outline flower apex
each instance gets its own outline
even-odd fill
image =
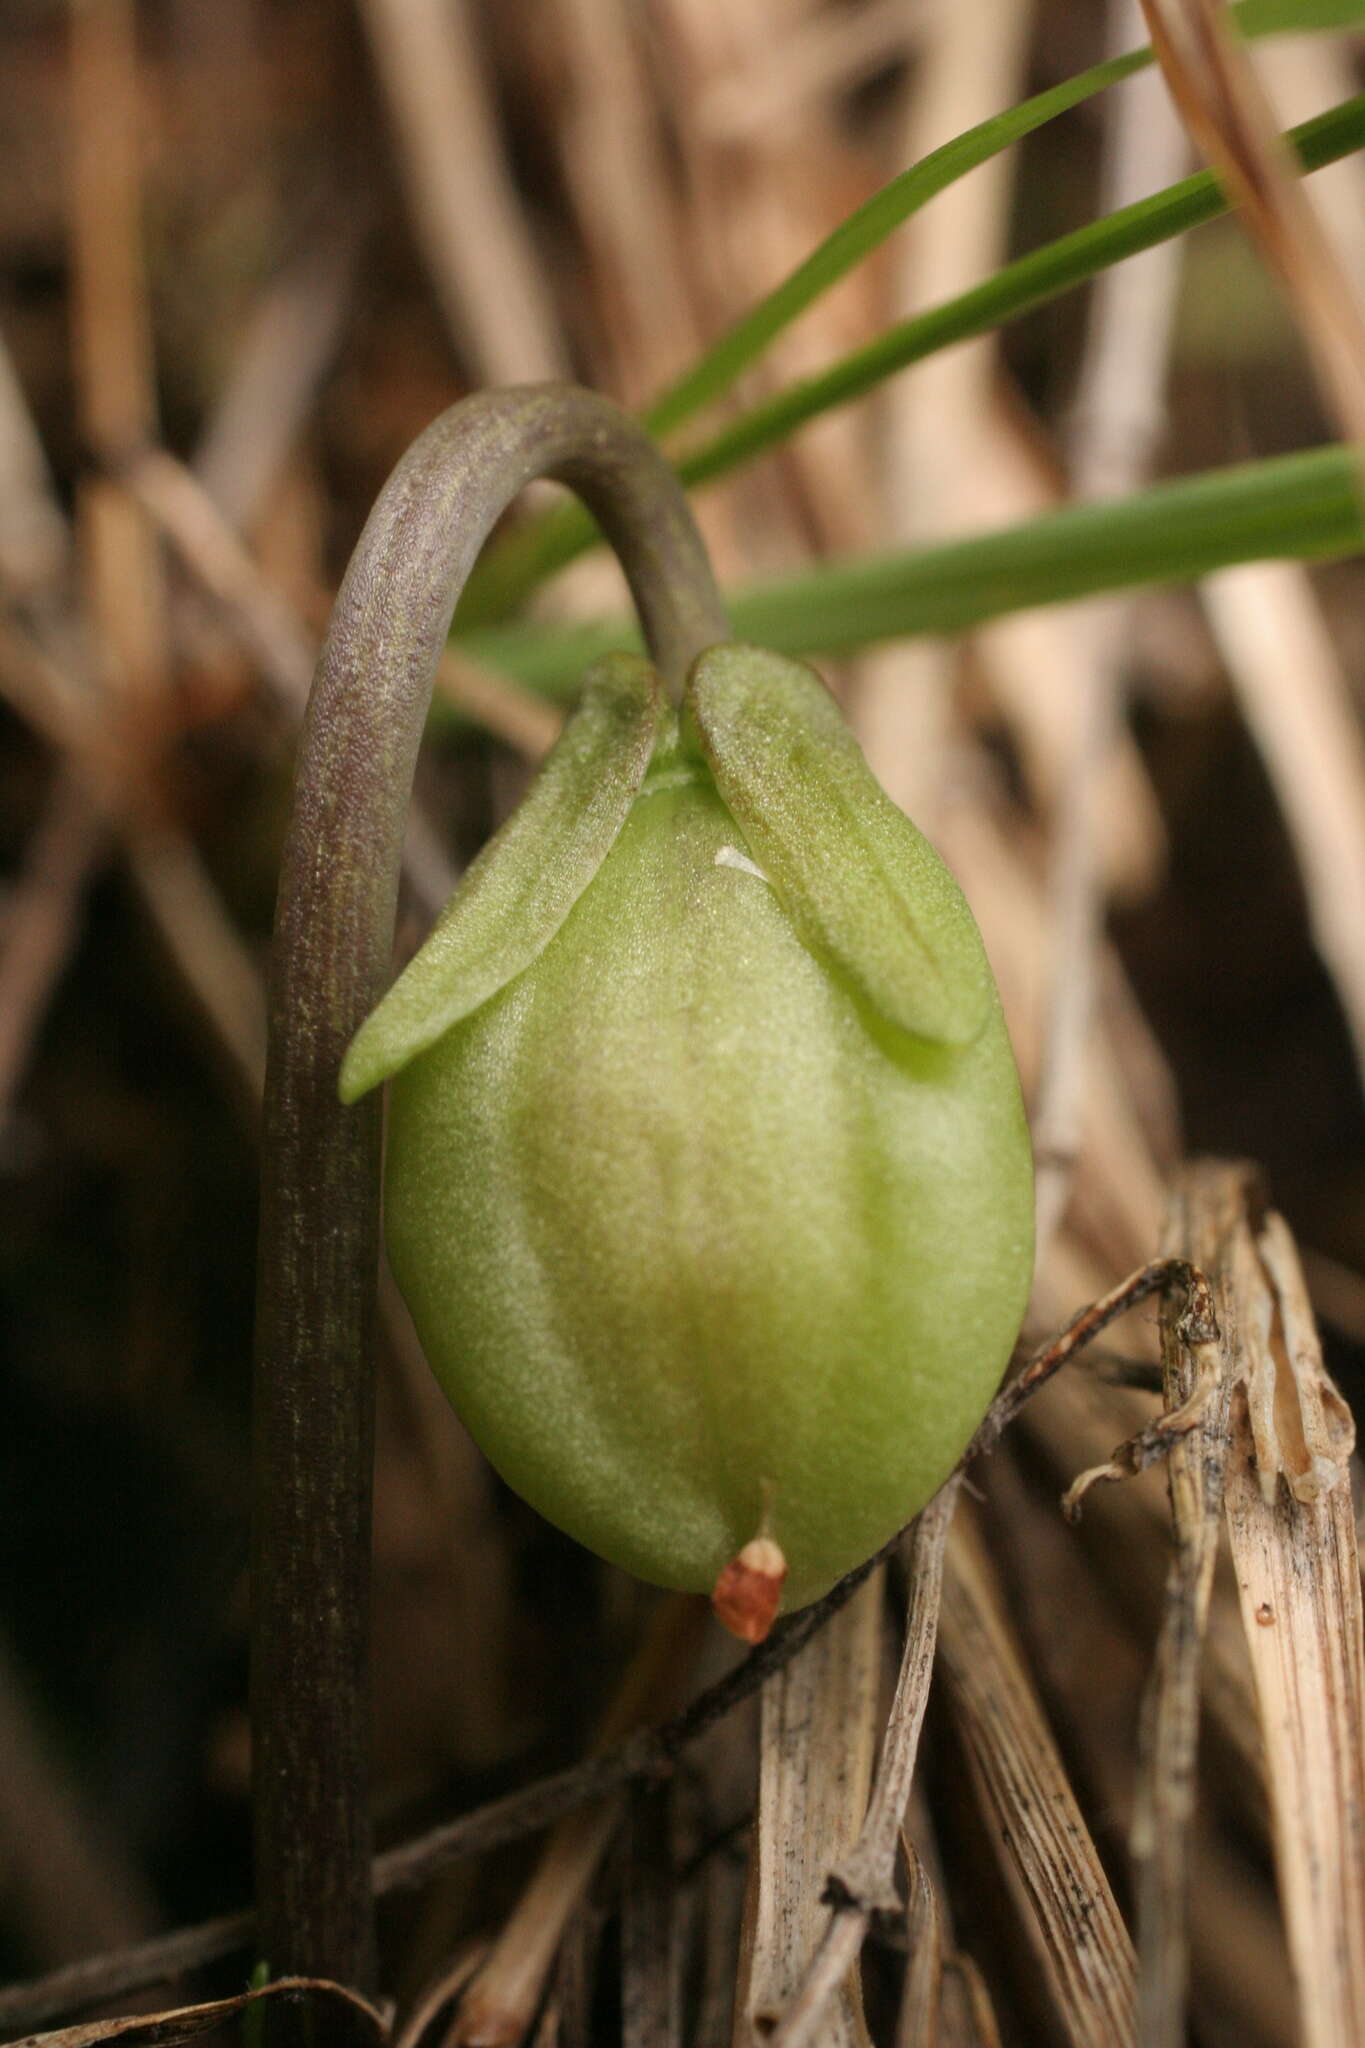
[[[721,1570],[712,1593],[712,1605],[717,1617],[730,1632],[751,1646],[762,1642],[769,1633],[775,1620],[788,1565],[781,1547],[771,1538],[762,1534],[750,1540]]]

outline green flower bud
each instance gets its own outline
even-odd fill
[[[700,658],[678,717],[645,661],[615,656],[592,671],[580,706],[523,805],[475,863],[422,950],[354,1039],[342,1075],[348,1101],[392,1075],[385,1219],[391,1263],[435,1371],[467,1425],[504,1478],[551,1520],[614,1562],[661,1584],[703,1591],[723,1581],[732,1624],[756,1637],[769,1617],[745,1618],[753,1582],[796,1607],[816,1597],[909,1519],[951,1471],[999,1380],[1021,1322],[1032,1266],[1032,1173],[1017,1076],[981,940],[961,893],[929,845],[879,789],[827,691],[809,669],[755,649],[722,645]]]

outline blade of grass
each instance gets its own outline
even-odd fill
[[[1188,581],[1236,562],[1277,558],[1327,559],[1365,547],[1365,526],[1355,492],[1355,467],[1351,450],[1331,446],[1226,468],[1159,485],[1120,501],[1070,506],[1017,526],[928,549],[832,562],[736,594],[730,607],[736,636],[793,655],[842,652],[895,637],[959,632],[1006,613],[1148,583]],[[476,659],[550,695],[575,689],[588,662],[607,650],[632,644],[632,630],[624,620],[598,620],[570,628],[518,623],[472,630],[457,643]]]
[[[814,376],[800,381],[753,409],[677,462],[678,475],[689,485],[705,482],[777,444],[805,422],[870,390],[888,376],[949,345],[1000,326],[1126,258],[1228,212],[1228,202],[1213,173],[1202,172],[1049,243],[1007,265],[977,287],[914,318],[900,322]],[[1365,95],[1360,95],[1291,131],[1289,138],[1306,172],[1334,161],[1365,143]]]
[[[661,438],[730,389],[787,326],[934,196],[973,169],[1053,119],[1152,63],[1154,54],[1150,44],[1103,61],[957,135],[883,186],[841,223],[810,256],[734,324],[650,406],[644,417],[648,428]],[[1248,40],[1278,33],[1340,27],[1365,20],[1365,0],[1247,0],[1233,11],[1242,35]]]
[[[816,378],[806,379],[744,417],[679,465],[686,482],[702,482],[780,440],[797,425],[939,348],[994,326],[1115,261],[1228,210],[1213,176],[1206,172],[1019,259],[970,292],[890,329]],[[728,389],[786,327],[932,197],[969,171],[1048,121],[1150,63],[1153,52],[1148,47],[1101,64],[965,132],[912,166],[857,209],[804,262],[721,338],[645,414],[645,425],[662,438]],[[592,545],[597,530],[579,508],[566,506],[526,525],[492,551],[465,598],[465,618],[472,623],[504,615],[539,582]],[[1296,12],[1293,0],[1258,0],[1238,11],[1244,36],[1344,26],[1365,20],[1365,0],[1303,0]],[[1335,160],[1365,140],[1357,126],[1343,142],[1323,130],[1360,105],[1353,100],[1292,132],[1306,171]],[[785,409],[799,398],[804,409],[788,420]],[[1130,218],[1153,210],[1142,239],[1143,222]],[[1021,287],[1029,296],[1012,304]]]

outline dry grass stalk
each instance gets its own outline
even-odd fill
[[[264,1083],[266,1040],[265,985],[189,838],[176,830],[150,825],[132,827],[127,846],[129,864],[144,907],[173,960],[184,985],[217,1044],[226,1053],[240,1083],[240,1102],[254,1121]]]
[[[40,639],[27,626],[0,607],[0,697],[24,724],[58,751],[90,753],[96,738],[96,723],[88,693],[76,687],[66,665],[56,659],[48,647],[46,631]]]
[[[797,25],[785,43],[771,50],[763,63],[715,80],[699,101],[697,121],[721,138],[743,140],[798,118],[830,97],[842,93],[910,51],[931,9],[902,0],[870,0],[857,11],[815,9]]]
[[[106,2048],[106,2044],[125,2043],[127,2048],[177,2048],[212,2037],[221,2040],[223,2027],[263,2003],[303,2008],[323,2039],[330,2024],[344,2019],[352,2031],[348,2038],[370,2041],[374,2048],[389,2048],[390,2034],[383,2014],[353,1990],[329,1980],[281,1977],[262,1987],[211,2002],[118,2019],[78,2023],[17,2041],[13,2048]]]
[[[9,353],[0,338],[0,584],[10,596],[21,599],[59,583],[68,565],[69,539],[42,444],[32,420]]]
[[[567,365],[543,282],[542,266],[510,179],[473,34],[474,9],[437,0],[365,0],[362,12],[393,118],[396,143],[408,187],[417,235],[451,333],[477,383],[494,384],[563,376]]]
[[[1037,1258],[1041,1264],[1066,1207],[1083,1134],[1087,1047],[1096,1001],[1103,913],[1105,820],[1123,733],[1122,700],[1134,602],[1121,597],[1093,602],[1069,617],[1082,654],[1070,749],[1056,811],[1049,883],[1052,962],[1040,1083],[1032,1121],[1037,1177]],[[1164,418],[1163,398],[1180,262],[1179,244],[1170,242],[1106,273],[1096,284],[1073,422],[1072,483],[1077,499],[1096,500],[1129,494],[1148,477]],[[1184,139],[1153,73],[1127,81],[1115,94],[1101,197],[1106,210],[1114,210],[1178,177],[1186,152]],[[1111,0],[1109,44],[1114,50],[1132,46],[1142,22],[1137,0]]]
[[[593,353],[602,381],[628,405],[640,404],[665,385],[697,351],[702,337],[690,261],[660,263],[659,252],[683,244],[688,227],[671,185],[665,136],[651,88],[640,10],[628,0],[562,0],[555,55],[567,85],[558,143],[595,287]]]
[[[960,1952],[945,1962],[937,2048],[1001,2048],[1001,2037],[988,1990],[978,1968],[970,1956]]]
[[[141,228],[141,126],[132,0],[83,0],[70,11],[71,239],[74,343],[81,421],[88,442],[102,457],[117,459],[155,431],[155,382]],[[83,484],[79,499],[79,530],[100,659],[107,680],[144,716],[167,688],[170,663],[160,551],[143,513],[108,478],[92,477]]]
[[[878,461],[883,542],[927,543],[993,518],[977,501],[995,473],[991,387],[997,351],[988,336],[924,361],[910,376],[892,379],[875,400],[885,447]],[[949,5],[937,0],[921,12],[916,63],[895,142],[896,166],[916,162],[945,141],[1020,96],[1032,9],[1026,4],[1003,10],[986,0]],[[937,640],[875,650],[860,661],[853,699],[854,721],[872,767],[890,794],[932,835],[943,798],[943,763],[952,728],[952,705],[961,651]],[[1005,152],[945,189],[894,240],[887,251],[889,318],[907,317],[976,283],[1004,260],[1016,163],[1015,152]]]
[[[1012,1890],[1026,1903],[1023,1917],[1030,1944],[1037,1953],[1064,2039],[1096,2048],[1132,2038],[1135,2019],[1135,1959],[1128,1934],[1028,1674],[983,1543],[970,1515],[963,1513],[949,1541],[939,1648],[959,1735]]]
[[[935,2048],[944,1967],[942,1926],[934,1886],[912,1841],[902,1834],[902,1854],[907,1873],[906,1929],[909,1953],[897,2022],[895,2048]]]
[[[1359,88],[1356,61],[1360,36],[1349,29],[1342,33],[1278,37],[1270,51],[1252,48],[1251,56],[1280,128],[1285,130],[1333,105],[1347,101]],[[1357,155],[1313,173],[1312,201],[1328,237],[1344,263],[1358,291],[1365,287],[1365,216],[1361,204],[1362,171]]]
[[[1360,1569],[1351,1488],[1352,1418],[1324,1370],[1311,1308],[1291,1235],[1277,1214],[1258,1218],[1248,1205],[1226,1243],[1216,1283],[1238,1383],[1234,1396],[1226,1510],[1242,1613],[1255,1679],[1270,1791],[1279,1884],[1293,1961],[1302,2039],[1307,2048],[1350,2048],[1365,2038],[1365,1680]]]
[[[800,1655],[763,1688],[761,1721],[759,1803],[754,1829],[734,2022],[734,2048],[784,2040],[783,2014],[802,1984],[827,1918],[820,1901],[831,1865],[855,1838],[866,1806],[879,1716],[880,1634],[883,1576],[879,1571]],[[858,1985],[845,1966],[834,1980],[832,1998],[819,2017],[819,2039],[831,2048],[868,2048]]]
[[[1139,2040],[1143,2048],[1180,2048],[1186,2037],[1189,1954],[1188,1909],[1190,1831],[1194,1812],[1201,1651],[1221,1521],[1230,1384],[1216,1335],[1186,1336],[1178,1315],[1162,1310],[1163,1364],[1168,1411],[1200,1403],[1193,1426],[1174,1442],[1168,1460],[1174,1546],[1168,1571],[1166,1607],[1144,1702],[1139,1742],[1140,1761],[1130,1842],[1137,1873],[1139,1964]],[[1237,1194],[1225,1171],[1191,1168],[1175,1184],[1164,1247],[1205,1267],[1217,1261],[1222,1237],[1235,1216]]]
[[[671,1819],[674,1787],[635,1787],[630,1796],[623,1881],[621,1943],[622,2048],[678,2048],[681,2041],[681,1928],[678,1911],[678,1887],[674,1879]]]
[[[526,760],[539,763],[558,737],[564,722],[561,709],[460,653],[448,651],[437,668],[435,691],[451,706],[514,749]]]
[[[0,1638],[0,1750],[6,1765],[0,1776],[0,1841],[3,1845],[5,1906],[30,1953],[54,1965],[90,1951],[136,1940],[157,1922],[155,1904],[135,1863],[99,1823],[49,1735],[34,1701],[30,1700],[6,1641]]]
[[[1292,163],[1257,75],[1219,0],[1141,0],[1162,69],[1188,129],[1231,193],[1268,264],[1281,282],[1327,398],[1351,440],[1365,446],[1365,312]]]
[[[616,1797],[567,1815],[552,1832],[531,1879],[465,1997],[448,2039],[450,2048],[510,2048],[522,2039],[543,1997],[568,1922],[584,1896],[622,1816],[623,1799]],[[673,1707],[689,1673],[707,1623],[707,1604],[690,1596],[674,1595],[662,1602],[603,1725],[593,1753],[597,1755],[638,1728],[662,1719]]]
[[[463,1992],[468,1982],[481,1965],[486,1955],[486,1945],[478,1943],[456,1957],[420,1995],[396,2037],[393,2048],[423,2048],[429,2031]]]
[[[867,191],[865,170],[850,161],[830,107],[812,108],[798,128],[784,124],[740,141],[718,138],[701,117],[707,95],[718,82],[751,68],[766,68],[808,8],[791,0],[752,0],[741,9],[726,0],[661,0],[655,12],[660,56],[671,68],[670,114],[676,122],[690,217],[689,247],[708,330],[750,307],[756,294],[788,273]],[[852,549],[871,541],[865,426],[856,416],[838,410],[813,423],[752,476],[737,479],[724,508],[736,531],[721,538],[717,567],[722,576],[791,558],[794,550]],[[749,390],[769,391],[804,374],[865,337],[878,312],[873,272],[865,269],[846,278],[782,335],[749,374]]]
[[[894,1873],[932,1674],[942,1583],[943,1554],[959,1490],[953,1478],[921,1513],[909,1546],[910,1604],[900,1672],[870,1801],[855,1846],[831,1871],[824,1894],[832,1909],[816,1949],[772,2039],[775,2048],[803,2048],[819,2040],[827,2006],[854,1968],[874,1912],[899,1912]]]
[[[370,224],[370,208],[364,193],[344,187],[324,232],[308,240],[261,294],[236,349],[227,380],[200,435],[192,464],[197,479],[228,523],[239,532],[249,532],[266,507],[311,414],[323,380],[339,348],[355,294],[361,255]]]
[[[85,791],[66,770],[59,770],[43,815],[27,847],[24,868],[5,908],[0,966],[0,1130],[7,1119],[48,999],[74,947],[83,890],[105,842],[105,834]]]
[[[1365,743],[1351,688],[1306,572],[1294,564],[1278,563],[1241,566],[1205,580],[1200,592],[1241,709],[1259,749],[1295,849],[1316,943],[1341,998],[1363,1082],[1365,1078]]]
[[[301,717],[311,682],[316,650],[306,629],[283,598],[268,584],[240,539],[196,475],[163,449],[145,444],[118,467],[118,477],[151,521],[167,536],[205,594],[213,601],[295,723]]]

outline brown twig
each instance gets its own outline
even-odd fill
[[[13,2048],[105,2048],[105,2044],[122,2043],[125,2048],[176,2048],[220,2033],[224,2023],[265,2002],[273,2012],[281,2008],[301,2009],[307,2038],[318,2038],[312,2031],[320,2022],[335,2039],[337,2027],[344,2027],[347,2038],[385,2048],[391,2039],[384,2015],[352,1990],[328,1979],[280,1978],[270,1984],[223,1999],[153,2014],[76,2024],[16,2042]]]

